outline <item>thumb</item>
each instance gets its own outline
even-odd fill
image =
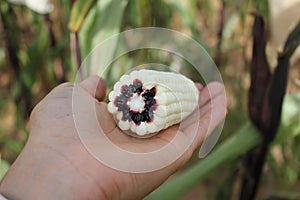
[[[100,101],[105,97],[106,90],[106,86],[104,80],[98,76],[96,75],[92,75],[94,76],[91,76],[79,83],[79,86],[86,90],[90,95]]]

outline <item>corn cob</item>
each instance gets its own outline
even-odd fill
[[[193,112],[198,105],[199,91],[191,80],[182,75],[171,72],[165,72],[142,69],[144,70],[133,71],[128,75],[123,75],[120,79],[114,86],[113,91],[110,92],[109,97],[108,111],[114,115],[120,129],[125,131],[129,131],[129,134],[138,137],[148,137],[152,136],[158,132],[180,122]]]

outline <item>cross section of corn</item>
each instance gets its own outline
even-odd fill
[[[149,137],[160,131],[180,122],[193,112],[196,108],[198,104],[199,92],[193,81],[178,73],[149,70],[142,70],[133,71],[129,74],[123,75],[120,79],[114,86],[113,91],[110,92],[109,97],[108,111],[113,114],[120,129],[125,131],[129,131],[131,135],[139,137]]]

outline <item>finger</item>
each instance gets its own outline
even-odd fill
[[[226,96],[220,96],[220,102],[214,104],[211,110],[208,112],[203,116],[201,116],[201,119],[199,124],[198,129],[200,135],[204,136],[204,138],[207,138],[218,125],[222,123],[226,116],[228,112],[227,108],[224,104]],[[197,146],[201,144],[199,143],[197,143]]]
[[[218,102],[219,100],[218,96],[225,96],[224,91],[224,87],[221,83],[215,82],[208,84],[204,89],[200,84],[196,84],[200,92],[199,103],[198,108],[186,119],[181,123],[180,130],[184,130],[190,125],[199,121],[200,116],[202,116],[210,110],[212,105],[215,101]],[[230,102],[228,98],[227,100],[223,101],[224,105],[228,106]]]
[[[211,82],[213,83],[209,83],[206,87],[201,90],[199,100],[199,106],[201,107],[207,103],[208,102],[213,98],[221,93],[223,93],[225,92],[224,87],[224,85],[218,82]]]
[[[197,131],[197,136],[193,144],[193,148],[191,149],[196,149],[202,142],[205,138],[209,136],[212,131],[223,121],[227,113],[227,104],[225,95],[219,95],[209,103],[204,106],[208,107],[207,112],[204,114],[201,113],[200,120],[193,120],[190,122],[186,122],[182,130],[187,134]]]
[[[222,94],[218,94],[218,95],[214,97],[214,98],[199,109],[199,108],[196,110],[187,118],[181,123],[180,129],[183,131],[185,131],[185,129],[193,124],[199,123],[198,121],[202,119],[203,117],[207,115],[207,113],[210,113],[212,109],[216,110],[225,107],[225,109],[228,105],[228,102],[226,97]]]
[[[203,88],[203,85],[199,83],[195,83],[195,85],[200,92]]]
[[[84,80],[80,83],[79,84],[82,88],[86,90],[89,94],[95,98],[100,101],[105,97],[106,87],[104,80],[98,76],[94,75],[93,75]]]
[[[221,93],[211,99],[211,101],[210,101],[200,108],[200,115],[203,116],[212,109],[213,109],[212,106],[216,106],[225,107],[225,108],[229,106],[230,102],[230,99],[225,96],[225,95]]]

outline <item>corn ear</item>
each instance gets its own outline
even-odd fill
[[[133,71],[129,74],[123,75],[120,79],[114,86],[113,91],[110,92],[109,97],[108,111],[114,115],[120,129],[125,131],[129,131],[129,134],[138,137],[148,137],[152,136],[160,131],[180,122],[193,112],[196,108],[198,104],[199,92],[197,88],[191,80],[182,75],[171,72],[166,72],[142,69],[144,70]]]

